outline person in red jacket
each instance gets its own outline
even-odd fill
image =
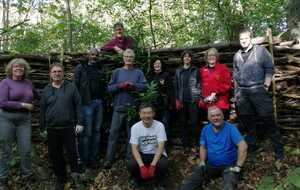
[[[202,82],[202,97],[199,101],[199,105],[202,109],[206,110],[212,106],[216,106],[223,110],[226,120],[229,116],[229,110],[230,106],[229,99],[230,91],[232,82],[231,81],[231,75],[229,70],[226,64],[219,64],[219,54],[216,48],[211,48],[206,51],[205,58],[207,64],[199,70],[200,78]]]

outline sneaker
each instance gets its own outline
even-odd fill
[[[105,161],[103,166],[104,166],[105,169],[111,169],[112,165],[112,162],[108,160],[106,161]]]

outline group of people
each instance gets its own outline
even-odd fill
[[[40,95],[40,126],[42,130],[47,132],[49,157],[51,161],[56,178],[56,190],[63,190],[68,177],[64,155],[64,147],[67,153],[72,179],[79,179],[87,168],[97,168],[100,152],[101,129],[105,110],[105,91],[113,96],[113,111],[105,157],[104,168],[110,168],[116,160],[116,151],[121,132],[126,130],[127,136],[126,154],[128,171],[132,175],[136,189],[147,180],[156,177],[159,181],[159,188],[163,189],[166,184],[166,176],[168,168],[168,157],[165,147],[170,131],[170,117],[171,111],[176,110],[181,131],[181,139],[185,152],[192,146],[197,147],[200,158],[200,162],[190,178],[183,183],[178,189],[183,190],[199,189],[207,181],[214,177],[223,176],[224,180],[223,189],[234,189],[238,181],[238,177],[247,156],[247,148],[251,151],[257,147],[256,140],[256,120],[261,121],[273,143],[276,159],[281,161],[284,157],[283,146],[279,129],[276,124],[273,114],[272,99],[268,93],[274,69],[271,56],[265,48],[251,43],[251,30],[243,30],[240,34],[241,49],[235,54],[233,61],[233,77],[225,64],[220,63],[218,51],[214,48],[208,49],[205,54],[206,66],[199,69],[194,64],[193,53],[185,50],[181,56],[182,65],[176,70],[173,81],[170,74],[165,69],[165,65],[162,60],[156,57],[153,61],[151,72],[145,76],[143,71],[134,66],[135,52],[131,49],[133,45],[132,38],[124,36],[124,26],[118,22],[114,27],[116,37],[102,47],[103,51],[113,51],[123,55],[123,66],[114,70],[108,83],[106,82],[102,64],[98,59],[99,50],[94,48],[89,51],[88,62],[76,65],[73,83],[64,79],[64,66],[57,63],[51,64],[49,73],[51,80]],[[31,151],[31,112],[33,108],[33,99],[38,94],[27,77],[30,71],[30,65],[23,59],[18,58],[10,61],[6,68],[7,78],[0,81],[0,189],[7,189],[7,184],[13,143],[16,138],[21,160],[21,177],[26,180],[32,177],[32,172],[30,155]],[[229,99],[233,81],[234,87],[234,97],[241,125],[246,132],[245,140],[236,127],[225,120],[229,117],[230,104]],[[133,93],[145,91],[147,84],[152,81],[156,82],[159,95],[153,104],[147,103],[139,103]],[[128,109],[138,109],[140,121],[129,119]],[[210,122],[203,128],[200,123],[203,117]]]

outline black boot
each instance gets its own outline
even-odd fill
[[[266,128],[266,135],[270,138],[273,145],[274,150],[275,154],[275,159],[278,160],[282,160],[284,157],[284,149],[283,145],[282,138],[280,131],[275,121],[275,119],[273,115],[271,116],[269,116],[261,117],[261,119],[265,128]]]

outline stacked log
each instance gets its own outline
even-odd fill
[[[276,73],[274,76],[276,87],[277,111],[277,120],[280,126],[286,129],[300,129],[299,125],[300,117],[300,89],[299,85],[300,77],[300,46],[293,41],[279,43],[277,39],[274,48],[274,61],[276,68]],[[0,79],[5,77],[4,66],[12,59],[18,57],[24,58],[29,62],[32,69],[30,77],[37,89],[40,90],[49,82],[49,64],[53,62],[64,62],[66,78],[71,81],[74,76],[74,69],[77,64],[87,61],[87,56],[84,52],[79,54],[69,54],[62,57],[58,54],[44,55],[28,55],[24,54],[14,55],[0,55]],[[240,48],[237,42],[228,43],[208,44],[195,47],[179,48],[174,48],[151,50],[151,56],[159,57],[166,65],[167,70],[173,73],[177,67],[181,65],[181,60],[180,55],[184,50],[188,50],[194,52],[194,64],[199,67],[204,66],[205,65],[204,56],[206,50],[213,47],[219,50],[220,56],[220,62],[228,65],[231,70],[234,53]],[[120,66],[120,64],[111,64],[104,64],[104,68],[109,74],[115,68]],[[33,125],[38,125],[38,102],[36,101],[36,108],[34,114]],[[262,42],[266,45],[265,41],[260,38],[256,41]]]

